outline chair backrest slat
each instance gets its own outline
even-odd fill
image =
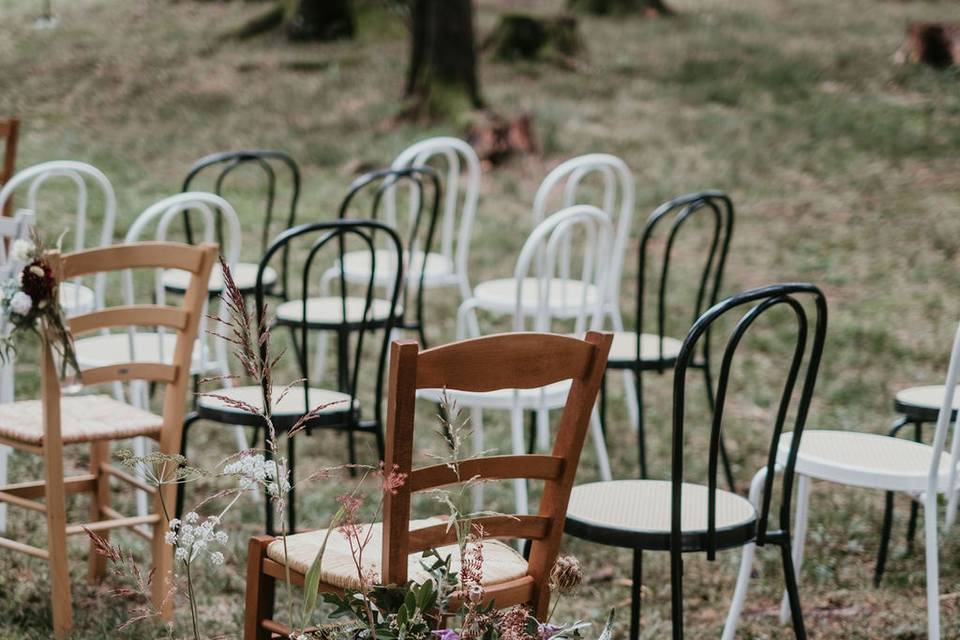
[[[68,319],[68,326],[73,335],[78,335],[105,328],[123,326],[161,326],[176,330],[185,329],[191,316],[186,310],[164,305],[144,305],[127,305],[115,307],[93,312]]]
[[[430,468],[413,470],[414,404],[418,389],[442,387],[478,391],[531,388],[571,379],[571,385],[550,456],[499,456],[492,458],[478,458],[462,463],[460,476],[464,482],[472,478],[524,478],[545,480],[543,494],[537,516],[493,516],[477,518],[471,522],[482,525],[486,536],[532,539],[528,573],[533,580],[531,603],[538,615],[544,615],[549,602],[549,588],[545,581],[558,553],[563,520],[590,417],[597,396],[613,335],[590,331],[584,340],[546,334],[510,334],[494,335],[437,347],[421,352],[416,341],[394,342],[391,347],[385,467],[407,475],[410,480],[395,493],[384,492],[382,577],[385,583],[403,583],[407,578],[408,554],[452,541],[446,525],[409,531],[411,492],[450,483],[451,475]]]
[[[137,380],[164,383],[169,384],[175,382],[179,376],[179,368],[174,365],[150,362],[114,364],[99,367],[84,369],[80,374],[80,381],[85,385],[92,385],[118,381],[124,382]]]
[[[143,241],[135,243],[136,252],[128,251],[131,244],[111,246],[107,248],[68,254],[62,256],[62,266],[65,279],[88,274],[124,269],[149,268],[165,268],[185,270],[195,274],[201,269],[204,263],[204,253],[186,245],[167,242]]]
[[[561,457],[550,455],[500,455],[460,461],[454,468],[447,464],[438,464],[413,470],[407,481],[411,493],[461,483],[473,477],[481,476],[487,479],[507,480],[521,478],[543,480],[557,480],[563,472],[565,460]]]

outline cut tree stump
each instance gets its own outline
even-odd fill
[[[938,69],[943,69],[960,63],[960,23],[913,22],[907,26],[906,40],[898,53],[897,58],[901,61],[907,61],[915,63],[923,63]]]
[[[491,51],[496,59],[510,61],[521,59],[531,60],[546,52],[553,52],[565,58],[573,57],[583,49],[583,42],[579,34],[577,19],[571,15],[563,15],[543,18],[521,13],[506,13],[501,15],[495,27],[484,41],[483,49]]]

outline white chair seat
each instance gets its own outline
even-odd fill
[[[641,349],[640,356],[642,362],[656,362],[664,360],[675,360],[681,350],[682,341],[664,335],[661,353],[660,339],[658,335],[643,333],[641,337],[640,345]],[[611,363],[635,362],[637,351],[637,332],[625,331],[614,332],[614,337],[608,360]]]
[[[555,278],[550,281],[548,305],[553,316],[572,317],[579,314],[585,303],[587,307],[596,303],[597,297],[596,286],[589,284],[585,285],[577,280]],[[501,314],[511,314],[515,312],[517,295],[516,278],[506,278],[481,282],[475,286],[472,297],[478,308]],[[524,278],[521,287],[521,302],[522,310],[525,315],[536,315],[539,304],[539,280],[535,278]]]
[[[163,418],[152,413],[113,399],[105,395],[81,395],[77,396],[62,396],[61,401],[61,431],[63,443],[70,444],[106,440],[124,439],[141,436],[158,436],[163,426]],[[23,444],[43,446],[43,409],[40,399],[21,401],[0,405],[0,436]]]
[[[554,383],[542,388],[516,390],[520,407],[526,410],[531,410],[541,408],[558,408],[565,405],[570,388],[572,382],[568,380]],[[451,389],[447,389],[446,394],[448,399],[455,402],[459,407],[477,407],[508,410],[513,407],[514,389],[503,389],[487,392],[470,392]],[[423,389],[418,391],[417,397],[433,402],[439,403],[443,395],[443,389]]]
[[[930,385],[909,388],[896,392],[895,399],[898,404],[929,410],[935,412],[939,411],[943,402],[945,387],[944,385]],[[955,393],[953,400],[953,410],[960,409],[960,393]]]
[[[817,479],[850,485],[878,489],[913,492],[926,491],[933,448],[928,445],[890,436],[839,430],[804,430],[797,458],[796,473]],[[948,453],[942,453],[939,474],[940,491],[944,491],[949,484],[950,461]],[[784,465],[792,442],[792,433],[784,433],[778,449],[778,461]]]
[[[256,285],[256,277],[259,265],[255,263],[238,262],[232,270],[232,274],[235,282],[241,291],[252,291]],[[189,272],[175,269],[169,269],[162,274],[162,283],[165,288],[177,291],[185,291],[189,285],[190,276]],[[224,287],[222,270],[218,262],[212,270],[208,286],[208,290],[213,293],[220,293]],[[264,269],[263,284],[267,286],[274,284],[277,279],[277,273],[271,266]]]
[[[321,582],[345,589],[359,590],[360,585],[349,542],[339,531],[333,531],[328,539],[321,566]],[[507,545],[497,540],[485,539],[483,543],[482,584],[488,587],[524,577],[527,571],[527,563],[519,553]],[[326,533],[325,529],[287,536],[285,557],[283,539],[276,539],[267,547],[267,558],[282,564],[288,557],[290,569],[305,575],[318,554]],[[382,523],[361,526],[361,536],[367,536],[366,527],[373,527],[363,555],[364,569],[382,576]],[[411,553],[408,559],[408,579],[416,583],[423,583],[431,577],[421,564],[422,553]],[[447,545],[436,550],[441,557],[450,556],[452,572],[460,571],[460,555],[457,545]],[[411,530],[444,523],[438,519],[412,520],[409,525]]]
[[[307,298],[307,322],[319,324],[340,324],[344,322],[342,299],[338,296]],[[276,309],[276,319],[299,324],[303,319],[303,300],[292,300],[278,305]],[[346,297],[346,322],[353,323],[359,323],[363,321],[363,316],[367,301],[361,297]],[[390,303],[386,300],[372,298],[367,321],[384,321],[389,317]]]
[[[165,333],[161,336],[154,332],[136,332],[133,344],[134,354],[130,354],[130,341],[127,333],[115,333],[81,338],[75,341],[75,351],[80,369],[85,369],[129,362],[171,362],[176,344],[176,335],[172,332]],[[215,370],[216,363],[207,350],[204,371],[200,368],[201,350],[206,348],[202,341],[198,341],[193,348],[191,374],[202,374]]]
[[[96,301],[94,292],[91,288],[71,282],[62,282],[59,286],[58,294],[59,302],[67,318],[92,312],[96,305]]]
[[[302,385],[297,385],[289,390],[287,394],[281,398],[284,387],[280,385],[274,385],[272,393],[273,403],[273,416],[278,417],[298,417],[304,414],[306,407],[315,408],[327,405],[318,411],[318,415],[330,415],[345,412],[350,402],[350,395],[335,391],[311,387],[308,392],[309,404],[305,403],[305,391]],[[258,408],[262,406],[261,387],[256,385],[250,385],[215,390],[210,393],[236,400]],[[221,399],[207,395],[200,395],[198,402],[201,407],[226,412],[247,413],[241,409],[233,406]],[[354,406],[358,405],[355,398]]]
[[[671,510],[672,490],[670,481],[654,480],[617,480],[573,486],[566,516],[585,524],[632,533],[664,533],[671,531]],[[706,486],[689,483],[682,483],[682,501],[681,528],[684,533],[706,532],[707,528],[709,490]],[[716,528],[720,530],[746,525],[757,518],[756,510],[747,498],[717,488],[716,493]]]
[[[412,263],[407,270],[407,278],[409,282],[418,283],[425,263],[424,286],[435,286],[457,282],[452,261],[442,254],[430,252],[425,259],[423,251],[413,252]],[[349,282],[368,282],[372,266],[370,251],[350,251],[345,254],[343,259],[344,275]],[[396,270],[395,253],[387,250],[376,250],[374,257],[376,264],[375,283],[379,286],[388,286],[393,283]]]

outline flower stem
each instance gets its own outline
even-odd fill
[[[198,614],[190,568],[190,564],[189,560],[184,560],[188,587],[188,596],[191,607],[191,617],[194,636],[195,640],[200,640],[201,638],[199,631],[198,620]]]

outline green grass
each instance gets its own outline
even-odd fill
[[[892,393],[905,385],[940,382],[957,316],[960,233],[960,89],[958,73],[892,64],[908,20],[949,18],[948,3],[870,0],[699,2],[676,0],[677,19],[582,19],[588,53],[574,72],[543,64],[508,65],[482,60],[481,79],[486,100],[501,113],[532,112],[543,155],[516,159],[485,174],[471,255],[472,280],[507,276],[529,227],[529,209],[536,186],[551,166],[572,155],[600,150],[624,157],[638,180],[638,224],[657,203],[679,193],[712,186],[727,190],[737,205],[737,224],[725,282],[726,293],[776,281],[809,280],[823,287],[829,298],[831,327],[810,426],[883,432],[892,419]],[[305,184],[299,214],[301,221],[330,219],[357,163],[385,165],[405,146],[429,134],[463,133],[452,126],[387,126],[399,106],[407,44],[403,27],[376,7],[364,10],[355,42],[291,45],[271,34],[245,43],[220,43],[216,36],[259,7],[241,3],[82,0],[55,4],[61,26],[52,32],[31,29],[38,2],[6,0],[0,8],[0,113],[16,113],[24,121],[18,166],[62,157],[88,161],[105,170],[116,188],[120,207],[118,237],[147,204],[177,191],[188,164],[208,152],[241,147],[282,147],[302,164]],[[882,589],[869,586],[882,512],[882,495],[874,492],[814,485],[808,552],[801,578],[806,619],[812,638],[925,638],[922,553],[903,557],[906,502],[900,499],[891,563]],[[740,370],[727,430],[742,485],[758,466],[773,392],[766,384],[776,371],[783,332],[765,326],[751,344],[758,356]],[[5,552],[0,555],[0,637],[17,640],[50,636],[46,567]],[[203,578],[202,613],[210,635],[238,636],[243,603],[245,539],[259,530],[260,506],[245,502],[228,525],[233,532],[228,566]],[[629,555],[567,538],[564,547],[582,559],[588,575],[601,577],[560,608],[562,617],[600,619],[611,605],[625,624],[628,610]],[[738,555],[727,551],[714,564],[692,555],[686,562],[685,586],[688,638],[717,638],[734,584]],[[127,615],[123,604],[83,582],[85,542],[72,541],[78,638],[167,636],[150,624],[121,634],[113,630]],[[774,551],[761,550],[740,637],[789,638],[775,615],[782,582]],[[645,564],[644,638],[663,638],[669,631],[669,578],[666,555],[650,553]],[[666,475],[669,456],[669,378],[647,376],[648,420],[654,473]],[[960,546],[955,535],[941,544],[944,637],[960,638]],[[635,474],[635,437],[627,422],[619,382],[612,379],[610,443],[617,475]],[[345,445],[338,435],[323,432],[300,441],[301,470],[344,461]],[[323,526],[338,488],[323,482],[300,497],[303,525]],[[452,290],[430,299],[433,336],[451,338],[457,300]],[[198,432],[199,463],[210,464],[231,451],[230,433],[206,429]],[[43,543],[42,523],[14,513],[10,531],[28,542]],[[479,1],[478,30],[486,33],[506,1]],[[21,394],[36,392],[35,372],[25,349],[17,380]],[[248,193],[233,196],[252,240],[257,228]],[[502,448],[508,447],[504,419],[490,415],[487,436]],[[12,465],[14,477],[36,477],[37,465],[18,455]],[[592,452],[588,446],[578,480],[595,478]],[[51,207],[42,227],[53,237],[63,225]],[[421,447],[432,446],[429,407],[424,407]],[[624,284],[624,309],[632,309],[632,258]],[[495,509],[509,507],[509,487],[491,492]],[[704,466],[694,453],[687,458],[694,474]],[[142,552],[141,542],[121,535],[116,538]],[[674,320],[675,333],[682,334],[689,317]],[[82,501],[70,510],[77,518],[86,513]],[[83,463],[83,452],[74,453],[67,465]],[[705,436],[695,432],[691,449]]]

